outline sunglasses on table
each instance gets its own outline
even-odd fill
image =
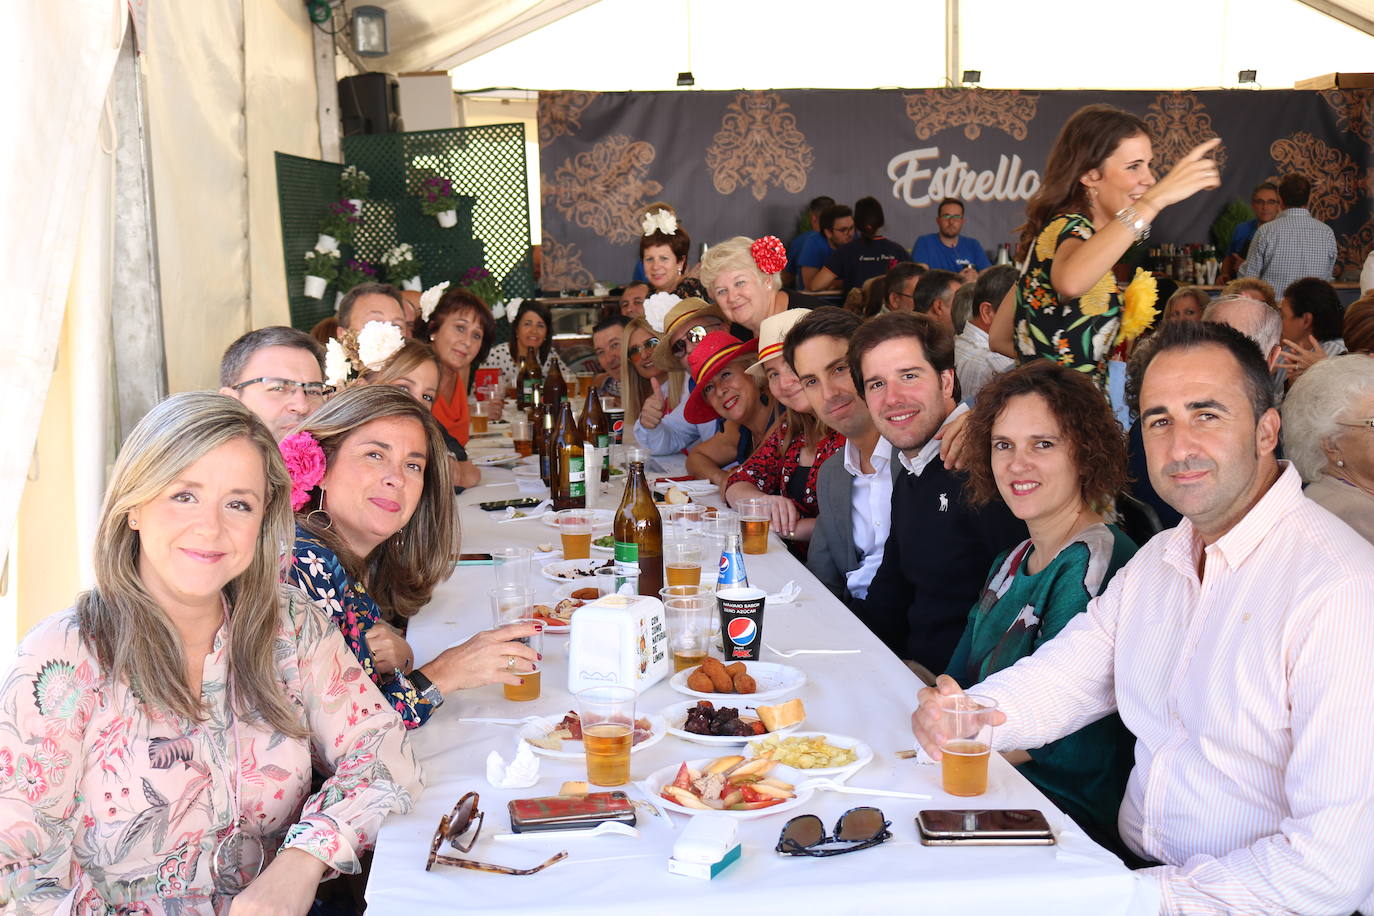
[[[652,351],[658,344],[661,338],[655,337],[650,337],[640,344],[632,346],[626,351],[627,357],[632,360],[636,358],[638,354],[647,350]]]
[[[865,806],[852,809],[842,814],[836,823],[833,836],[826,835],[823,824],[819,817],[809,814],[793,817],[783,827],[775,850],[780,854],[825,857],[847,853],[878,845],[891,837],[890,824],[880,809]],[[819,848],[841,843],[846,845],[834,848]]]
[[[568,856],[565,849],[532,869],[516,869],[440,854],[439,849],[445,841],[454,849],[463,853],[469,852],[477,841],[484,815],[478,808],[479,796],[477,792],[469,792],[459,799],[450,814],[441,817],[433,837],[425,869],[429,871],[435,863],[501,874],[518,875],[532,875]]]

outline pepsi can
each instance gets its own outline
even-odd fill
[[[716,585],[717,589],[744,587],[749,586],[742,547],[742,537],[737,531],[726,535],[723,550],[719,560],[719,567]]]
[[[759,660],[762,643],[763,621],[766,593],[763,589],[745,587],[731,587],[717,592],[717,600],[721,621],[721,632],[724,662]]]

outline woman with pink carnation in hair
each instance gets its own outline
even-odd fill
[[[296,512],[296,536],[288,578],[335,621],[364,669],[409,727],[420,726],[453,690],[495,683],[519,683],[516,666],[535,659],[534,650],[514,640],[533,634],[535,625],[512,625],[480,633],[413,671],[414,654],[398,627],[430,600],[434,587],[450,572],[449,557],[457,548],[456,519],[442,433],[430,413],[406,392],[388,384],[349,388],[333,398],[280,446],[292,479],[292,507]]]

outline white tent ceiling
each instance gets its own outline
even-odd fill
[[[634,0],[632,8],[609,0],[604,5],[634,11],[629,18],[649,37],[647,43],[629,46],[597,43],[564,47],[558,61],[563,83],[536,88],[591,88],[579,75],[590,57],[619,54],[636,56],[647,64],[657,55],[676,68],[680,43],[687,42],[686,57],[691,58],[692,21],[736,21],[740,27],[727,36],[715,31],[697,37],[702,46],[718,38],[738,57],[771,52],[809,57],[817,64],[810,80],[792,85],[854,86],[817,48],[824,41],[858,59],[866,48],[837,42],[834,29],[848,20],[858,22],[875,40],[874,23],[901,23],[905,27],[891,30],[912,43],[924,45],[921,33],[943,32],[945,0],[893,2],[861,0],[846,5],[846,16],[834,17],[834,3],[816,4],[822,15],[807,15],[805,0],[785,4],[730,0]],[[456,69],[567,18],[590,18],[601,0],[368,0],[388,11],[392,55],[372,61],[375,69],[396,72]],[[1050,31],[1085,14],[1101,26],[1102,5],[1071,0],[1040,0],[1032,17],[1008,0],[958,0],[966,64],[976,66],[967,53],[973,33],[1013,32],[1022,42],[1038,18]],[[1156,4],[1151,9],[1148,23],[1182,37],[1199,32],[1217,42],[1217,28],[1263,28],[1267,22],[1252,0],[1190,0],[1176,18]],[[1308,7],[1364,35],[1374,36],[1374,0],[1283,0],[1285,5]],[[1277,31],[1256,56],[1288,55],[1298,48],[1277,37],[1291,32]],[[1129,47],[1133,30],[1144,25],[1144,19],[1132,26],[1123,23],[1116,48]],[[870,85],[912,85],[930,81],[905,78]],[[1147,55],[1156,62],[1176,59],[1166,51]],[[809,37],[803,44],[778,40],[780,35]],[[1367,57],[1363,63],[1340,64],[1346,69],[1369,69]],[[503,85],[535,86],[528,79],[507,81]],[[1313,46],[1319,54],[1321,41],[1299,41]]]

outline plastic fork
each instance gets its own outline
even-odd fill
[[[795,791],[800,792],[807,789],[875,797],[886,797],[925,800],[931,800],[932,796],[927,794],[903,792],[899,791],[848,786],[831,778],[817,777],[802,781],[795,786]]]
[[[765,642],[764,646],[771,652],[783,658],[789,658],[803,654],[831,655],[858,654],[862,651],[858,649],[805,649],[779,650]]]

